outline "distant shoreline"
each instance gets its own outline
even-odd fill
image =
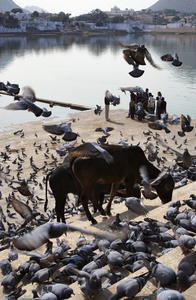
[[[160,28],[155,28],[150,31],[149,32],[149,33],[158,34],[196,34],[196,27],[192,28],[186,27],[180,27],[178,28],[164,28],[166,29]]]
[[[49,36],[70,35],[82,35],[86,36],[93,35],[114,35],[118,34],[123,35],[130,34],[123,30],[114,30],[108,29],[110,30],[104,29],[100,30],[85,30],[61,32],[57,31],[49,31],[49,30],[37,32],[0,32],[0,36]],[[133,32],[133,34],[196,34],[196,27],[192,28],[188,27],[180,27],[178,28],[154,28],[151,30],[147,31],[143,31]]]

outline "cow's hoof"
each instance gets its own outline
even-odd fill
[[[111,214],[110,210],[106,210],[105,213],[110,216]]]
[[[101,215],[105,216],[107,214],[105,213],[107,212],[103,211],[102,210]]]
[[[98,223],[97,222],[94,218],[92,221],[91,219],[91,221],[93,225]]]

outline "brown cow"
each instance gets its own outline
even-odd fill
[[[139,169],[141,166],[145,166],[147,170],[150,179],[155,179],[160,174],[160,170],[148,161],[142,149],[137,146],[130,146],[124,147],[120,145],[103,145],[102,148],[109,152],[109,153],[113,158],[113,162],[109,163],[102,158],[76,158],[72,160],[71,165],[72,170],[82,187],[82,192],[80,196],[80,200],[86,213],[87,217],[93,224],[97,223],[95,219],[92,216],[88,208],[88,199],[90,199],[96,207],[96,202],[93,189],[96,183],[105,184],[112,184],[112,187],[109,201],[106,208],[106,213],[110,215],[111,204],[114,197],[120,184],[123,183],[126,188],[126,196],[133,196],[133,187],[136,182],[141,182],[141,179]],[[165,203],[171,201],[174,186],[174,182],[170,174],[157,183],[156,181],[155,189],[162,202]]]

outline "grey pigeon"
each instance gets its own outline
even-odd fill
[[[95,110],[94,108],[94,112],[96,115],[100,115],[103,110],[102,111],[101,106],[97,105],[96,106]]]
[[[179,59],[179,57],[177,53],[173,54],[175,55],[168,54],[164,54],[166,55],[161,56],[161,60],[166,61],[172,62],[172,65],[178,67],[182,65],[182,63]]]
[[[177,279],[175,271],[171,268],[159,262],[154,261],[150,262],[145,258],[143,256],[142,259],[144,262],[144,264],[149,271],[150,271],[152,276],[159,282],[160,282],[160,285],[166,285],[172,283],[176,283],[176,279]]]
[[[169,299],[182,300],[186,300],[184,296],[179,292],[178,291],[166,288],[161,288],[163,287],[159,288],[156,292],[157,295],[156,300],[164,300]]]
[[[148,280],[149,280],[151,276],[150,271],[148,274],[139,276],[132,278],[123,280],[118,284],[116,293],[110,296],[109,300],[116,300],[120,299],[124,297],[131,299],[137,295],[142,289],[145,285]]]
[[[46,292],[41,295],[40,300],[58,300],[57,296],[53,293],[51,292]]]
[[[136,197],[127,197],[129,198],[125,198],[125,204],[129,210],[130,210],[135,213],[139,215],[145,215],[149,212],[148,211],[144,204],[143,205],[143,200]]]
[[[16,212],[18,212],[23,219],[25,219],[24,223],[20,226],[23,227],[29,222],[33,220],[36,216],[41,215],[39,214],[41,213],[32,211],[32,209],[25,203],[17,199],[13,196],[11,196],[11,203]]]
[[[63,223],[54,222],[50,222],[42,225],[41,225],[35,229],[21,237],[15,238],[13,239],[13,243],[16,248],[20,250],[25,250],[29,251],[34,250],[38,248],[49,240],[49,239],[56,238],[60,237],[60,236],[68,231],[78,231],[85,234],[89,235],[93,235],[96,237],[103,239],[103,238],[107,239],[111,241],[116,239],[117,238],[117,234],[105,233],[97,233],[90,231],[77,227]]]
[[[90,143],[90,142],[82,144],[81,145],[75,148],[70,150],[69,153],[74,157],[100,157],[106,160],[106,162],[110,163],[113,162],[113,157],[104,149],[95,142]]]
[[[10,251],[8,253],[8,259],[11,261],[17,260],[18,258],[18,254],[14,249],[13,244],[11,244],[10,247]]]
[[[31,282],[44,283],[44,282],[49,280],[49,279],[60,266],[58,265],[56,265],[50,268],[45,268],[41,269],[36,272],[35,273],[31,279]]]
[[[49,117],[51,115],[51,111],[47,111],[44,107],[44,109],[42,109],[33,103],[36,101],[35,93],[30,87],[26,87],[24,90],[22,98],[16,96],[15,99],[16,100],[20,100],[14,103],[11,103],[8,105],[4,107],[4,109],[9,110],[27,110],[33,113],[37,117],[41,116],[45,117]]]
[[[85,285],[83,285],[83,291],[84,291],[86,296],[90,297],[93,295],[95,296],[100,290],[102,286],[103,277],[104,278],[109,277],[109,272],[105,269],[94,269],[90,275],[89,273],[84,271],[80,271],[74,268],[70,268],[70,271],[74,274],[80,277],[85,278]]]
[[[50,285],[44,285],[43,287],[43,291],[47,292],[51,292],[51,293],[55,294],[58,300],[65,299],[66,299],[70,298],[73,293],[73,289],[67,285],[66,284],[58,283],[53,283]]]
[[[1,284],[6,290],[10,291],[15,288],[20,281],[23,277],[23,275],[19,274],[17,274],[16,270],[15,270],[11,272],[7,275],[5,275],[1,282]]]
[[[71,123],[59,123],[61,124],[45,125],[42,126],[45,131],[52,134],[59,135],[63,135],[62,139],[66,141],[72,141],[76,140],[77,136],[78,136],[77,133],[73,132],[71,128]]]
[[[139,65],[146,65],[144,58],[145,60],[145,58],[149,61],[152,66],[158,69],[160,69],[160,67],[154,63],[153,59],[152,59],[151,55],[145,46],[146,45],[125,45],[117,41],[117,44],[124,48],[126,48],[127,49],[123,50],[124,58],[127,63],[133,65],[133,71],[132,71],[129,73],[131,76],[136,78],[142,76],[144,72],[145,71],[138,69]]]

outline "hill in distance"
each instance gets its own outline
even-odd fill
[[[10,0],[5,0],[7,1],[3,0],[0,0],[0,11],[4,12],[3,13],[7,11],[10,11],[15,8],[21,8],[21,7],[17,5],[14,1]]]
[[[196,0],[159,0],[153,5],[148,8],[149,9],[153,11],[158,11],[168,9],[173,9],[180,12],[185,13],[196,13]]]
[[[48,11],[37,6],[26,6],[25,5],[24,10],[28,11],[32,13],[35,11],[40,12],[38,13],[46,12]]]

